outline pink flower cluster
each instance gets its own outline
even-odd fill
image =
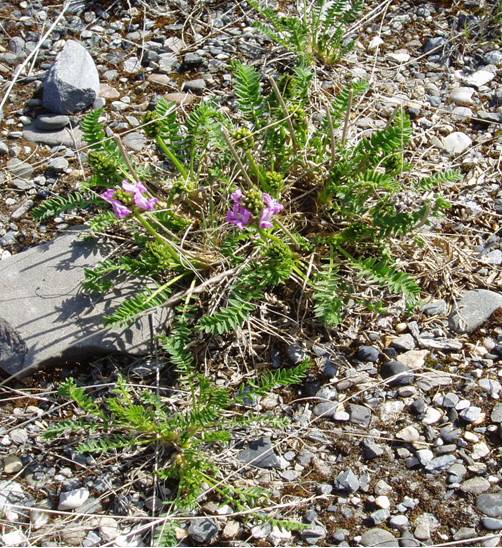
[[[226,220],[241,229],[253,222],[253,213],[244,205],[245,201],[244,193],[239,189],[231,194],[231,199],[233,203],[232,207],[227,213]],[[267,193],[262,194],[264,208],[261,212],[258,224],[260,228],[273,228],[272,217],[284,210],[283,205],[278,202]]]
[[[118,218],[122,219],[132,214],[131,206],[134,206],[140,210],[145,211],[150,211],[154,209],[158,199],[154,197],[148,197],[146,188],[141,182],[133,183],[123,180],[121,189],[108,189],[100,195],[104,200],[111,204],[114,212]]]

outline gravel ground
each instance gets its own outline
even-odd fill
[[[235,440],[221,457],[226,470],[242,483],[270,487],[276,506],[267,512],[278,518],[295,519],[309,525],[302,532],[291,532],[270,524],[246,524],[228,508],[217,507],[209,494],[199,519],[181,519],[177,535],[184,545],[331,545],[346,546],[499,545],[502,528],[502,367],[502,288],[501,191],[502,55],[500,41],[486,17],[489,2],[386,2],[368,5],[368,17],[360,22],[358,47],[336,69],[319,71],[318,85],[334,95],[347,77],[372,79],[368,96],[354,110],[352,137],[383,126],[398,104],[404,105],[412,117],[415,131],[412,152],[417,173],[455,167],[463,170],[464,180],[442,188],[453,206],[446,216],[421,232],[422,245],[402,250],[403,262],[420,280],[429,303],[405,320],[397,304],[380,317],[360,314],[356,307],[336,334],[306,334],[291,323],[288,343],[277,347],[276,354],[283,363],[295,363],[305,352],[316,360],[317,369],[300,390],[265,397],[253,407],[292,419],[288,432],[259,430]],[[86,219],[80,214],[63,215],[47,226],[36,226],[28,210],[41,199],[77,187],[85,164],[85,150],[73,144],[81,115],[69,116],[65,145],[48,145],[26,139],[44,139],[32,123],[41,113],[41,80],[66,39],[80,40],[96,60],[102,84],[99,104],[106,104],[111,128],[148,161],[156,161],[156,152],[142,141],[136,127],[155,95],[176,94],[172,100],[189,102],[210,94],[222,96],[224,108],[233,109],[228,62],[235,57],[272,72],[291,63],[291,57],[255,32],[246,3],[234,1],[145,3],[131,2],[77,2],[66,12],[11,91],[0,124],[0,258],[5,258]],[[167,495],[149,474],[152,464],[136,458],[83,457],[61,443],[52,445],[40,438],[45,427],[66,412],[56,404],[53,387],[70,373],[88,384],[113,382],[119,369],[138,373],[137,365],[106,360],[89,367],[40,372],[20,386],[2,387],[0,442],[3,472],[0,482],[1,542],[5,545],[137,546],[146,543],[148,518],[160,510]],[[5,92],[18,66],[62,11],[46,1],[0,2],[0,82]],[[273,448],[254,468],[244,465],[266,449]],[[217,348],[210,360],[216,364],[224,353]],[[222,384],[233,374],[221,371]]]

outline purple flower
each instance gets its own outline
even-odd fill
[[[227,212],[226,220],[230,223],[235,224],[238,228],[242,229],[250,223],[252,218],[252,213],[247,209],[239,204],[235,203],[234,204],[233,208]]]
[[[101,194],[101,197],[112,205],[112,208],[117,217],[121,219],[129,216],[132,212],[130,209],[117,199],[115,197],[117,191],[114,189],[109,189]]]
[[[244,205],[245,201],[245,196],[241,189],[238,189],[230,195],[233,203],[232,207],[227,213],[226,221],[242,229],[253,221],[253,213]],[[266,193],[262,193],[262,197],[264,205],[265,206],[261,213],[259,221],[259,228],[273,228],[272,217],[279,213],[284,209],[282,205]]]
[[[135,183],[131,183],[126,180],[122,182],[122,189],[109,189],[102,193],[101,197],[112,205],[112,208],[117,217],[121,219],[130,215],[133,211],[129,206],[134,204],[139,209],[143,211],[153,211],[158,200],[154,197],[149,198],[145,195],[148,192],[146,188],[141,182]],[[120,199],[116,198],[118,193]]]
[[[262,211],[259,223],[259,228],[272,228],[273,224],[271,220],[273,216],[279,213],[284,209],[282,204],[281,204],[271,197],[268,193],[263,193],[263,199],[266,207]]]
[[[133,195],[134,202],[137,207],[145,211],[150,211],[154,209],[158,199],[154,197],[148,198],[144,195],[148,192],[145,186],[140,182],[135,184],[129,182],[125,180],[122,184],[122,188],[127,192]]]

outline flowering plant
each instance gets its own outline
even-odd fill
[[[148,197],[148,192],[145,186],[140,182],[134,183],[124,180],[120,189],[112,188],[108,189],[99,195],[111,205],[114,212],[119,219],[125,218],[133,213],[135,209],[141,211],[151,211],[155,209],[158,199],[154,197]]]
[[[254,189],[250,191],[245,195],[240,188],[231,194],[231,199],[233,203],[232,207],[227,213],[227,221],[232,224],[236,225],[239,229],[243,229],[252,222],[259,217],[258,223],[259,229],[273,228],[272,217],[280,212],[284,209],[283,205],[273,198],[267,193],[263,193]]]

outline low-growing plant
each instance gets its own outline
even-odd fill
[[[153,138],[168,162],[163,167],[136,165],[117,140],[106,138],[99,110],[88,115],[83,124],[84,137],[90,145],[89,163],[94,173],[78,192],[43,203],[34,213],[40,219],[86,204],[102,212],[90,219],[90,228],[98,233],[112,226],[130,236],[129,248],[85,271],[84,289],[91,292],[107,292],[121,277],[143,278],[145,288],[121,304],[105,318],[107,325],[129,325],[143,314],[159,306],[173,307],[190,293],[198,297],[198,312],[192,335],[225,335],[244,325],[271,292],[294,307],[295,286],[312,305],[313,316],[331,328],[342,321],[345,304],[355,296],[359,278],[403,297],[411,308],[418,302],[419,290],[417,283],[397,266],[390,243],[409,234],[449,205],[440,197],[434,197],[433,190],[439,183],[458,179],[458,172],[445,172],[420,179],[412,178],[404,150],[412,137],[410,118],[399,108],[386,127],[356,141],[348,138],[351,101],[367,89],[365,82],[350,83],[322,113],[315,111],[311,97],[312,72],[302,64],[291,74],[264,82],[255,68],[237,62],[233,65],[236,101],[240,114],[230,119],[213,101],[203,102],[185,117],[163,98],[145,118],[145,131]],[[405,207],[401,198],[412,195]]]
[[[354,47],[354,42],[346,36],[349,26],[357,20],[361,14],[364,6],[364,0],[302,0],[295,5],[296,13],[292,15],[285,15],[274,9],[266,6],[265,0],[248,0],[250,4],[261,15],[265,22],[257,21],[254,25],[265,35],[276,43],[293,52],[303,61],[309,63],[317,61],[327,65],[335,64]]]
[[[189,510],[196,507],[201,496],[207,491],[213,491],[223,503],[231,504],[236,511],[248,510],[267,498],[267,491],[256,487],[247,489],[235,487],[228,483],[214,456],[218,447],[228,443],[234,430],[262,424],[274,427],[284,427],[288,420],[274,415],[252,413],[245,407],[248,403],[278,387],[301,383],[311,366],[307,359],[293,368],[269,371],[235,389],[218,386],[198,370],[190,348],[193,308],[186,303],[179,308],[176,321],[169,335],[161,336],[160,343],[176,367],[178,375],[177,398],[163,398],[150,389],[132,388],[121,375],[109,394],[99,398],[91,396],[71,378],[65,381],[59,389],[60,395],[74,401],[80,409],[79,418],[59,421],[45,431],[46,438],[70,437],[75,442],[80,453],[105,453],[119,450],[123,453],[161,448],[162,454],[156,474],[159,479],[174,482],[175,497],[169,503],[179,510]]]

